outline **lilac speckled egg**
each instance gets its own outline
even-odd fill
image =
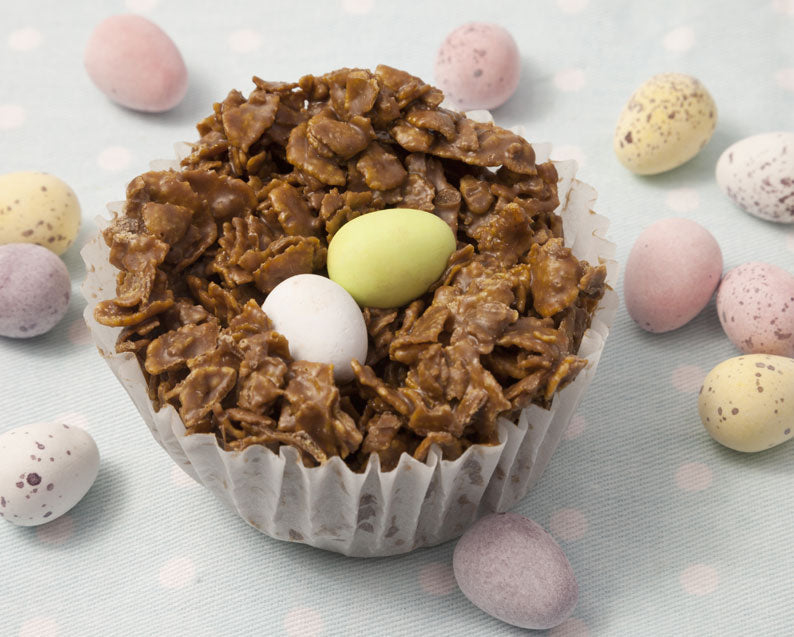
[[[480,22],[472,22],[459,27],[447,36],[438,51],[435,68],[435,80],[449,101],[461,110],[492,109],[504,104],[514,93],[519,81],[521,66],[520,53],[515,41],[508,31],[499,25]]]
[[[481,610],[507,623],[524,628],[545,629],[556,626],[569,617],[578,600],[578,586],[570,563],[557,543],[545,530],[533,521],[514,513],[489,514],[475,523],[459,540],[453,553],[453,569],[458,585],[466,597]]]
[[[676,329],[690,321],[707,305],[719,283],[723,265],[721,250],[713,235],[694,221],[681,218],[667,218],[656,222],[642,232],[633,245],[625,267],[624,282],[624,301],[629,314],[643,329],[652,332],[664,332]]]
[[[177,47],[165,32],[152,22],[140,16],[128,14],[112,16],[101,22],[94,30],[85,49],[84,62],[88,74],[96,86],[111,100],[125,107],[146,112],[161,112],[171,109],[183,99],[187,91],[188,75],[184,61]]]
[[[91,487],[97,475],[100,461],[97,446],[90,434],[80,428],[60,423],[38,423],[18,427],[0,435],[0,517],[20,526],[35,526],[49,522],[64,514],[79,502]]]
[[[716,300],[718,314],[724,331],[733,344],[744,353],[761,353],[794,357],[794,275],[774,265],[760,262],[750,262],[730,270],[723,279],[719,287]]]
[[[54,253],[39,245],[24,243],[13,243],[0,246],[0,336],[16,338],[27,338],[46,333],[59,322],[68,308],[71,290],[71,282],[65,265]]]
[[[794,223],[794,132],[769,132],[745,138],[728,147],[719,158],[716,169],[717,182],[724,192],[738,205],[748,213],[765,220],[781,223]]]

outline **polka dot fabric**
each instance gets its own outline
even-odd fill
[[[509,29],[524,60],[517,94],[492,114],[501,125],[522,127],[529,140],[555,142],[552,158],[578,162],[580,178],[598,189],[597,211],[609,217],[619,263],[624,263],[635,237],[652,222],[665,217],[687,217],[709,229],[721,245],[726,271],[749,261],[766,261],[794,273],[794,231],[744,214],[717,187],[713,170],[722,151],[740,138],[771,130],[794,130],[794,1],[763,0],[749,12],[742,0],[648,3],[625,0],[556,0],[547,2],[459,0],[452,11],[447,3],[358,0],[271,5],[241,0],[230,7],[177,0],[112,0],[78,12],[67,3],[4,2],[0,33],[0,173],[37,169],[59,176],[77,192],[83,211],[83,229],[63,258],[72,279],[72,298],[66,317],[50,332],[23,344],[0,338],[0,432],[28,423],[59,420],[85,428],[95,438],[103,461],[95,484],[79,504],[49,525],[21,529],[0,521],[0,635],[12,637],[90,637],[145,634],[202,637],[259,633],[281,637],[432,635],[527,635],[478,611],[457,589],[451,567],[454,542],[391,559],[353,559],[267,538],[229,512],[157,446],[125,393],[98,354],[81,322],[83,265],[78,254],[108,202],[122,200],[127,182],[148,168],[149,159],[172,158],[174,142],[195,139],[194,126],[232,87],[249,92],[251,75],[282,81],[345,66],[394,65],[432,82],[435,53],[446,34],[467,21],[491,21]],[[789,532],[794,524],[792,461],[794,442],[747,457],[719,446],[704,431],[697,414],[697,394],[706,372],[737,352],[723,334],[713,301],[692,322],[669,334],[646,334],[620,309],[595,379],[541,481],[513,511],[534,519],[550,532],[568,556],[579,582],[580,600],[569,620],[543,634],[553,637],[632,635],[787,635],[794,630]],[[631,92],[650,76],[667,70],[695,75],[710,89],[721,117],[712,141],[688,165],[645,179],[628,173],[613,155],[610,142],[619,111]],[[147,115],[118,108],[96,91],[81,66],[85,38],[109,14],[140,13],[163,28],[179,47],[191,72],[186,100],[166,115]]]

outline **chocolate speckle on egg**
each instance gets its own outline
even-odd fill
[[[737,142],[724,151],[717,164],[716,171],[717,182],[723,190],[737,205],[750,214],[765,220],[780,223],[794,223],[794,132],[769,132],[745,138]]]
[[[751,262],[730,270],[725,276],[718,290],[716,303],[719,318],[725,333],[734,345],[745,353],[765,353],[794,357],[794,312],[788,312],[791,299],[794,295],[794,275],[774,265],[760,262]]]
[[[613,147],[620,162],[630,170],[638,174],[657,174],[679,166],[694,157],[708,142],[716,126],[716,107],[710,94],[697,78],[677,73],[664,73],[652,77],[640,86],[631,97],[620,115],[614,137]]]
[[[99,457],[96,445],[90,435],[80,428],[62,429],[59,424],[41,423],[17,428],[0,435],[0,490],[3,494],[1,505],[6,512],[5,519],[22,526],[34,526],[58,517],[70,509],[83,497],[95,480],[99,465]],[[52,455],[53,464],[48,464],[46,471],[34,467],[40,467],[41,458],[29,452],[42,444],[36,441],[46,438],[49,442],[47,447]],[[8,497],[12,484],[18,490],[15,497]],[[68,445],[75,452],[67,459]],[[48,509],[43,515],[42,509]]]

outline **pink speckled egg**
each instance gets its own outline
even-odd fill
[[[703,227],[691,220],[680,218],[668,218],[655,222],[639,235],[632,248],[625,267],[624,284],[624,300],[630,316],[644,329],[651,332],[664,332],[674,330],[690,321],[706,306],[719,283],[723,264],[720,248],[713,236]]]
[[[521,62],[519,50],[513,38],[507,30],[497,24],[473,22],[459,27],[447,36],[438,51],[435,68],[435,80],[449,101],[461,110],[492,109],[504,104],[514,93],[519,82]]]
[[[760,262],[750,262],[730,270],[725,276],[719,288],[716,301],[718,314],[724,331],[733,344],[745,354],[760,353],[794,357],[794,275],[774,265]]]
[[[176,106],[186,94],[188,79],[187,69],[179,50],[166,33],[152,22],[140,16],[128,14],[109,17],[96,27],[90,37],[85,50],[84,61],[88,74],[96,86],[111,100],[123,106],[136,110],[148,112],[163,112]]]
[[[37,336],[50,330],[61,320],[68,308],[71,290],[71,281],[65,264],[53,252],[39,245],[26,243],[13,243],[0,246],[0,336],[16,338],[27,338]]]

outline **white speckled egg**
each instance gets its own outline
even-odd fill
[[[60,258],[48,250],[38,245],[23,243],[0,245],[0,336],[16,338],[27,338],[37,336],[50,330],[62,319],[68,308],[71,291],[71,282],[66,266]]]
[[[771,448],[791,438],[794,427],[794,359],[766,354],[750,354],[729,359],[714,367],[705,378],[698,400],[699,416],[708,433],[718,442],[734,450],[745,452],[756,452]]]
[[[68,511],[80,501],[94,482],[99,469],[99,453],[93,438],[81,428],[59,423],[38,423],[15,428],[0,435],[0,517],[20,526],[33,526],[52,521]]]
[[[719,158],[716,169],[717,182],[724,192],[738,205],[748,213],[765,220],[782,223],[794,223],[794,132],[769,132],[745,138],[728,147]]]
[[[76,238],[80,226],[81,210],[76,195],[68,185],[56,177],[41,172],[19,172],[0,175],[0,244],[15,243],[34,243],[47,248],[58,255],[63,254]]]
[[[514,513],[501,513],[484,516],[464,533],[456,545],[453,556],[454,575],[461,590],[470,601],[483,611],[507,623],[524,628],[547,629],[562,623],[572,612],[578,600],[578,586],[571,565],[555,540],[541,527],[533,521]]]
[[[334,366],[334,378],[338,384],[353,380],[354,374],[350,363],[353,358],[364,364],[368,347],[368,335],[362,313],[353,297],[342,287],[328,278],[312,274],[301,274],[290,277],[276,286],[266,298],[262,307],[274,325],[275,329],[288,339],[291,356],[295,359],[330,364]]]
[[[760,262],[751,262],[732,269],[724,276],[717,293],[716,306],[723,329],[732,343],[744,353],[763,353],[794,357],[794,275],[774,265]]]
[[[518,85],[521,68],[520,53],[515,41],[509,32],[499,25],[481,22],[472,22],[459,27],[446,37],[437,54],[435,69],[435,81],[444,93],[446,98],[461,110],[492,109],[504,104],[514,93]]]
[[[706,306],[720,281],[723,262],[720,247],[710,232],[695,222],[681,218],[668,218],[656,222],[643,231],[635,241],[626,263],[623,285],[625,305],[630,316],[642,328],[651,332],[664,332],[676,329],[690,321]]]
[[[634,173],[647,175],[665,172],[681,165],[694,157],[709,141],[715,129],[717,120],[717,109],[712,97],[700,81],[693,77],[678,73],[664,73],[652,77],[640,86],[628,101],[619,118],[613,141],[613,148],[620,162]]]

